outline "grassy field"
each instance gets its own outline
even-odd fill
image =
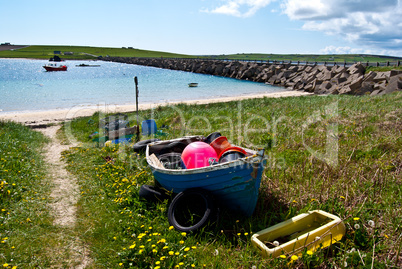
[[[401,61],[402,58],[398,57],[386,56],[366,55],[362,54],[327,54],[323,55],[306,54],[256,54],[238,53],[240,54],[235,54],[214,56],[214,58],[219,59],[249,60],[278,61],[307,62],[334,62],[341,63],[346,62],[350,63],[357,62],[363,62],[361,63],[371,62],[373,63],[378,62],[383,63],[388,61],[393,62]]]
[[[53,219],[49,213],[48,207],[50,188],[49,182],[46,177],[46,167],[41,154],[42,148],[47,141],[43,135],[19,124],[0,121],[0,238],[0,268],[41,268],[50,267],[51,254],[50,250],[63,241],[56,237],[57,231],[52,224]]]
[[[64,59],[96,59],[99,55],[104,57],[108,55],[110,56],[131,57],[154,57],[158,58],[162,57],[175,58],[182,58],[195,57],[193,56],[164,52],[153,51],[136,49],[132,48],[112,48],[98,47],[76,46],[42,46],[36,45],[12,51],[8,50],[4,51],[0,51],[0,58],[24,58],[47,59],[53,56],[55,51],[59,51],[63,53],[60,57]],[[73,52],[73,55],[64,55],[65,52]]]
[[[264,54],[252,53],[248,54],[244,53],[223,55],[187,55],[165,52],[144,50],[132,48],[110,48],[100,47],[78,46],[54,46],[37,45],[11,51],[9,50],[0,51],[0,58],[28,58],[47,59],[53,56],[54,51],[67,52],[73,52],[73,55],[61,55],[65,59],[93,59],[99,56],[113,56],[126,57],[175,58],[201,58],[224,59],[240,60],[289,61],[295,62],[299,61],[303,62],[307,61],[312,62],[336,62],[341,63],[346,62],[350,63],[357,62],[361,62],[365,63],[368,61],[372,63],[380,62],[381,63],[402,61],[402,58],[387,56],[366,55],[354,54],[326,55],[300,54]]]
[[[95,268],[280,268],[284,267],[307,268],[400,268],[402,264],[401,212],[402,126],[402,92],[375,97],[333,96],[317,96],[273,99],[268,98],[204,105],[180,105],[172,107],[160,107],[151,111],[140,111],[140,120],[151,118],[156,120],[158,126],[169,125],[165,139],[193,134],[207,135],[218,130],[234,144],[255,148],[263,146],[267,149],[267,166],[263,175],[257,207],[252,217],[245,218],[222,211],[218,223],[195,234],[183,234],[169,227],[167,216],[167,203],[148,203],[138,197],[138,189],[143,184],[153,184],[153,177],[142,155],[135,154],[130,145],[101,147],[87,138],[92,132],[99,131],[98,122],[103,115],[96,114],[91,117],[78,119],[64,126],[62,135],[75,138],[82,142],[82,146],[65,152],[64,157],[70,171],[78,178],[81,189],[78,232],[91,249]],[[329,248],[299,256],[285,256],[281,258],[264,258],[252,247],[250,239],[253,233],[307,211],[320,209],[336,215],[343,219],[347,229],[345,237],[338,243]],[[132,125],[136,122],[136,114],[129,114]]]

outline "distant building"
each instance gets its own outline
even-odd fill
[[[54,51],[54,55],[60,55],[61,53],[61,51]]]
[[[6,42],[1,44],[1,45],[8,46],[12,44],[10,42]]]

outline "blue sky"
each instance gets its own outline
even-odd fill
[[[301,54],[352,53],[360,53],[402,56],[402,0],[168,0],[78,0],[61,1],[39,0],[0,0],[0,42],[28,45],[74,45],[116,47],[126,47],[197,55],[212,54],[247,53],[297,53]]]

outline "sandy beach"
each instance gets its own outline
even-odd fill
[[[89,116],[98,111],[106,113],[131,112],[137,110],[135,105],[119,105],[103,104],[105,105],[89,106],[76,106],[69,109],[23,112],[0,112],[0,120],[9,120],[21,123],[30,126],[44,125],[58,123],[80,117]],[[180,104],[204,104],[222,102],[237,101],[241,100],[266,97],[270,98],[291,97],[307,95],[311,95],[311,93],[292,91],[285,91],[283,92],[270,93],[242,96],[226,97],[210,99],[195,100],[176,102],[149,104],[139,104],[139,109],[141,110],[154,108],[160,106]]]

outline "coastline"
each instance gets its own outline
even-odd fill
[[[103,104],[105,105],[91,106],[86,106],[74,107],[70,109],[63,109],[40,111],[34,111],[4,112],[0,112],[0,120],[19,122],[28,126],[36,126],[52,124],[56,124],[76,118],[90,116],[98,111],[105,113],[117,113],[132,112],[136,110],[135,104],[131,105],[125,105]],[[258,94],[242,96],[224,97],[220,98],[204,99],[175,102],[164,103],[144,104],[139,104],[138,108],[141,110],[151,109],[160,106],[164,106],[182,104],[204,104],[224,102],[237,101],[248,99],[261,98],[267,97],[268,98],[295,97],[299,96],[314,95],[311,93],[296,91],[285,91],[281,92]]]

